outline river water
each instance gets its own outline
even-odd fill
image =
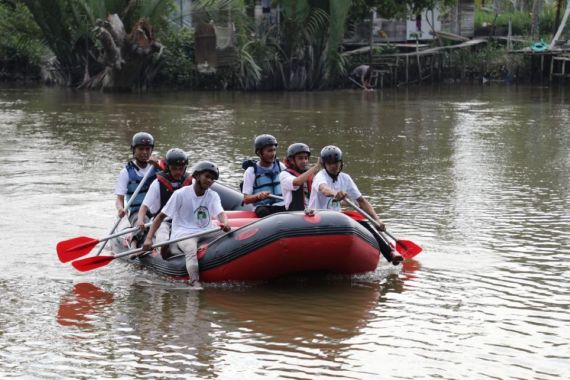
[[[392,89],[371,93],[352,91],[301,93],[170,93],[135,95],[113,95],[50,89],[0,88],[0,201],[2,206],[0,256],[0,377],[51,378],[259,378],[530,379],[566,378],[570,369],[570,92],[567,88],[483,86]],[[121,165],[129,159],[130,136],[141,129],[152,133],[157,141],[156,151],[163,154],[174,145],[190,152],[191,161],[208,158],[221,165],[221,181],[237,187],[242,174],[240,162],[252,153],[253,136],[270,132],[279,139],[281,156],[289,143],[304,141],[317,150],[334,143],[345,151],[345,169],[379,212],[392,233],[421,245],[425,252],[396,268],[383,261],[374,273],[346,278],[313,278],[301,276],[266,284],[208,285],[202,292],[117,262],[82,275],[56,258],[55,243],[76,236],[104,237],[114,222],[114,182]]]

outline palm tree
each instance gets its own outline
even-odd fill
[[[161,46],[154,36],[153,25],[164,25],[167,17],[172,11],[174,4],[172,0],[23,0],[42,31],[45,40],[55,57],[53,64],[63,85],[96,89],[129,90],[135,87],[144,88],[156,73],[157,59],[161,50]]]

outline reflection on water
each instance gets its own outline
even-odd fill
[[[259,368],[259,374],[289,376],[299,371],[316,376],[342,371],[342,365],[349,365],[351,361],[349,353],[354,345],[349,341],[359,335],[375,317],[374,313],[382,294],[386,294],[394,284],[402,281],[395,276],[383,285],[377,283],[318,280],[307,278],[280,282],[263,286],[216,286],[198,292],[182,286],[165,284],[161,282],[136,284],[117,296],[90,283],[76,283],[71,291],[61,297],[56,319],[70,337],[85,338],[76,342],[83,350],[88,336],[90,342],[98,345],[105,340],[103,353],[100,348],[89,350],[97,359],[112,363],[117,367],[127,367],[121,372],[122,376],[158,375],[168,373],[178,376],[185,374],[191,377],[209,377],[223,374],[229,367],[221,358],[233,357],[231,367],[247,371],[247,356],[282,362],[277,372]],[[80,361],[86,354],[81,351],[65,353],[69,360]],[[103,370],[105,376],[115,376],[116,372]],[[104,331],[110,322],[113,333]],[[112,320],[95,318],[98,313]],[[81,329],[91,335],[80,334],[74,329]],[[315,361],[322,363],[315,367]]]
[[[72,290],[61,298],[57,315],[57,322],[63,326],[75,326],[84,329],[92,328],[93,326],[90,322],[90,316],[96,314],[101,310],[112,304],[114,300],[113,294],[105,291],[90,283],[79,283],[74,285]]]
[[[138,95],[87,93],[53,89],[0,89],[0,203],[3,207],[0,274],[0,377],[154,377],[167,378],[194,377],[247,378],[251,377],[444,378],[562,378],[569,368],[570,242],[570,111],[566,87],[543,88],[476,86],[397,89],[367,93],[356,91],[305,93],[171,93]],[[397,237],[417,242],[425,251],[398,269],[384,263],[373,274],[314,282],[293,280],[276,284],[212,286],[195,293],[143,271],[117,263],[81,275],[58,261],[54,249],[56,242],[76,236],[103,236],[114,222],[113,192],[116,175],[130,155],[129,138],[140,129],[155,135],[159,154],[176,145],[190,152],[191,161],[208,158],[220,164],[222,181],[236,188],[242,176],[241,160],[252,153],[253,136],[268,132],[278,136],[280,156],[291,142],[305,141],[317,151],[326,144],[339,144],[345,155],[345,167]]]

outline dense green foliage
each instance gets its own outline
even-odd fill
[[[497,14],[495,19],[495,13],[478,9],[475,14],[475,28],[478,28],[484,25],[493,25],[493,23],[498,26],[507,27],[510,19],[512,30],[512,35],[525,36],[530,35],[531,27],[531,15],[529,12],[521,11],[502,12]],[[544,6],[539,18],[539,30],[541,35],[551,38],[554,28],[555,17],[556,11],[555,4],[551,3]]]
[[[2,37],[0,40],[0,78],[19,79],[38,79],[40,75],[40,66],[48,54],[48,50],[43,43],[41,39],[41,33],[31,14],[25,6],[19,3],[0,2],[0,34]]]
[[[143,1],[129,0],[22,0],[33,16],[42,33],[42,37],[58,60],[54,64],[54,68],[60,76],[59,81],[67,85],[76,86],[80,84],[88,71],[90,75],[95,75],[97,70],[102,70],[98,63],[101,52],[94,38],[93,31],[97,19],[105,20],[108,14],[118,13],[128,33],[135,23],[142,17],[147,17],[153,25],[167,25],[167,17],[173,9],[173,0],[147,0]]]
[[[194,56],[194,33],[190,29],[184,28],[176,28],[172,27],[160,32],[159,37],[161,41],[166,47],[162,58],[162,62],[157,81],[167,83],[176,86],[192,86],[195,82],[196,73],[193,68],[194,64],[193,60]]]
[[[369,17],[371,9],[375,8],[381,17],[386,19],[397,18],[403,18],[420,12],[426,9],[431,9],[439,5],[444,6],[450,5],[456,3],[456,0],[372,0],[354,0],[351,9],[351,19],[356,19],[356,20]]]
[[[94,30],[98,19],[104,19],[110,14],[118,14],[125,26],[127,34],[141,17],[148,17],[164,48],[161,56],[154,85],[173,87],[218,89],[222,88],[251,90],[268,89],[306,90],[332,88],[345,81],[347,68],[362,62],[362,56],[345,57],[342,53],[342,41],[348,29],[370,17],[371,10],[376,9],[382,18],[404,17],[430,7],[452,5],[455,0],[273,0],[272,8],[280,7],[279,23],[266,17],[259,19],[253,18],[252,2],[247,0],[193,0],[191,9],[185,9],[185,15],[191,15],[195,27],[200,22],[211,22],[220,27],[234,26],[233,49],[226,57],[226,62],[213,73],[199,72],[195,62],[195,40],[194,31],[181,26],[174,14],[178,0],[0,0],[0,31],[3,37],[0,41],[0,76],[15,70],[37,77],[47,58],[52,57],[48,72],[58,73],[58,82],[71,86],[78,86],[104,69],[101,42],[95,37]],[[480,10],[481,0],[477,0],[478,8],[475,15],[475,28],[485,25],[507,26],[511,20],[513,35],[528,36],[531,28],[531,0],[512,2],[505,0],[494,2],[487,1],[485,11]],[[459,53],[461,60],[476,68],[478,61],[488,63],[496,68],[511,64],[500,46],[491,46],[483,49]],[[547,40],[554,28],[556,2],[543,6],[540,18],[540,32]],[[373,55],[395,52],[392,46],[373,49]],[[496,6],[497,14],[489,10],[489,6]]]

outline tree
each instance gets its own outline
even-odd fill
[[[28,7],[40,29],[47,44],[54,54],[53,64],[59,76],[59,82],[68,86],[113,90],[129,90],[136,87],[143,88],[152,80],[157,68],[157,59],[161,51],[161,46],[154,36],[153,25],[165,25],[166,17],[172,12],[173,0],[149,0],[145,1],[129,0],[23,0],[24,4]]]

